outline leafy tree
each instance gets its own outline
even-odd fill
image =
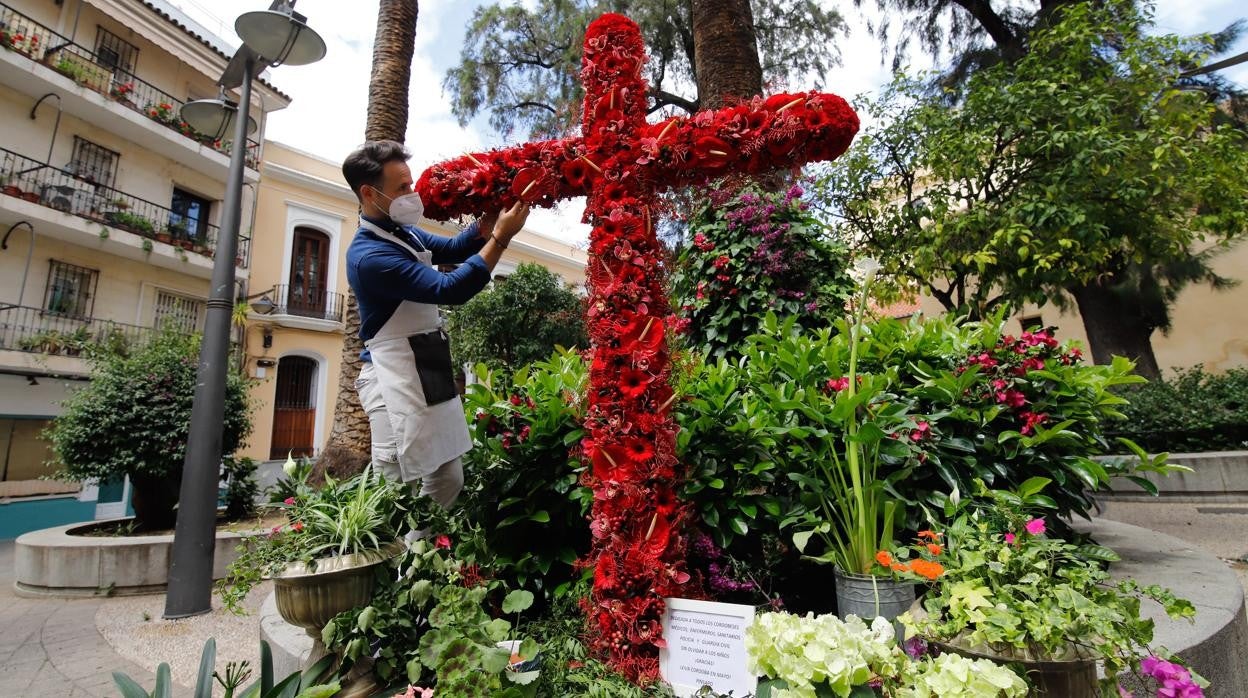
[[[846,28],[839,14],[812,0],[732,0],[728,2],[639,0],[539,0],[531,9],[520,3],[494,3],[478,8],[466,29],[460,64],[448,71],[444,84],[451,97],[453,112],[463,125],[481,112],[488,112],[491,127],[505,135],[517,130],[532,136],[548,137],[562,134],[578,123],[583,93],[579,78],[583,32],[592,19],[605,12],[623,12],[639,24],[650,54],[646,77],[649,83],[651,112],[673,107],[688,112],[716,104],[726,96],[749,96],[762,90],[764,80],[782,83],[790,77],[821,75],[840,60],[832,39]]]
[[[762,331],[767,314],[793,318],[800,329],[813,330],[830,326],[844,306],[854,286],[847,273],[848,252],[842,244],[827,239],[825,230],[801,198],[803,191],[795,186],[787,192],[771,193],[752,186],[739,191],[729,187],[710,192],[708,201],[689,223],[693,241],[680,253],[673,282],[676,306],[681,306],[688,343],[706,355],[738,357],[747,337]]]
[[[902,290],[930,292],[948,308],[981,316],[998,306],[1016,307],[1025,302],[1076,304],[1083,316],[1094,359],[1105,364],[1115,353],[1136,360],[1143,375],[1158,375],[1150,341],[1152,331],[1169,327],[1168,307],[1185,284],[1203,282],[1219,287],[1232,283],[1209,269],[1210,257],[1242,237],[1248,224],[1248,154],[1242,134],[1227,126],[1213,126],[1215,107],[1200,94],[1175,87],[1177,77],[1210,49],[1208,37],[1146,36],[1147,19],[1122,2],[1101,10],[1082,5],[1067,8],[1059,25],[1031,37],[1032,51],[1014,63],[996,65],[970,78],[959,109],[926,94],[920,82],[902,78],[866,107],[874,117],[894,120],[868,130],[822,181],[824,199],[848,233],[880,256]]]
[[[109,352],[91,353],[91,382],[70,396],[46,434],[64,471],[57,476],[78,481],[95,480],[107,482],[130,476],[137,529],[152,530],[173,527],[196,383],[200,337],[167,327],[146,345],[127,356]],[[228,372],[221,451],[228,457],[241,446],[251,429],[246,379],[240,371]]]
[[[568,348],[587,346],[583,301],[568,285],[562,284],[556,275],[538,264],[522,263],[513,274],[473,298],[451,314],[449,325],[456,365],[483,363],[492,369],[513,372],[527,364],[548,358],[556,346]]]

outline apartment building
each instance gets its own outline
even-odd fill
[[[247,148],[242,237],[235,263],[240,281],[247,282],[254,253],[248,222],[253,218],[266,114],[289,105],[289,98],[262,77],[248,111],[260,129],[245,145],[210,141],[183,124],[177,114],[185,101],[218,96],[216,84],[233,50],[164,0],[3,0],[0,4],[0,242],[0,540],[39,527],[122,514],[128,501],[125,482],[87,488],[41,479],[50,474],[48,445],[37,437],[66,396],[87,374],[81,354],[89,343],[138,343],[166,322],[193,332],[203,323],[231,148]]]

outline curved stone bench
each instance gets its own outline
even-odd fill
[[[1220,560],[1208,553],[1179,539],[1143,528],[1097,518],[1093,522],[1076,521],[1075,527],[1094,536],[1098,542],[1116,551],[1123,559],[1110,568],[1113,576],[1134,579],[1145,585],[1160,584],[1193,603],[1197,610],[1195,622],[1170,619],[1156,603],[1141,603],[1142,612],[1155,621],[1155,646],[1167,647],[1213,684],[1205,694],[1211,698],[1242,698],[1248,695],[1248,665],[1243,658],[1248,655],[1248,619],[1245,615],[1245,593],[1236,575]],[[278,614],[274,597],[270,594],[260,612],[261,637],[271,645],[275,667],[282,666],[279,674],[297,670],[310,652],[313,641],[302,629],[288,624]],[[1153,695],[1127,679],[1123,685],[1136,691],[1137,696]]]
[[[1155,621],[1154,645],[1164,647],[1179,656],[1213,685],[1205,694],[1211,698],[1239,698],[1248,695],[1248,664],[1243,660],[1248,654],[1248,618],[1245,614],[1245,594],[1237,576],[1226,564],[1198,547],[1174,537],[1139,527],[1096,518],[1093,522],[1075,521],[1074,527],[1093,536],[1097,542],[1117,552],[1123,558],[1109,569],[1114,577],[1134,579],[1144,585],[1157,584],[1170,589],[1179,597],[1191,601],[1198,611],[1194,621],[1170,619],[1158,604],[1148,601],[1141,603],[1141,613]],[[1138,696],[1153,695],[1141,684],[1125,679],[1124,685]]]
[[[81,523],[28,532],[15,540],[15,592],[21,596],[85,597],[101,595],[131,595],[160,593],[165,591],[174,535],[97,537],[76,535],[72,532],[96,527],[103,521],[89,524]],[[215,580],[224,577],[229,565],[238,555],[236,548],[244,533],[218,531],[215,540],[213,574]]]

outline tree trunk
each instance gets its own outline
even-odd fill
[[[392,140],[403,142],[407,128],[410,79],[418,11],[418,0],[380,0],[370,81],[365,140]],[[345,334],[333,424],[328,442],[318,461],[314,480],[326,472],[341,477],[362,471],[371,458],[371,442],[368,418],[362,408],[354,385],[361,366],[360,354],[363,348],[359,335],[360,321],[358,306],[354,295],[349,288],[346,299]]]
[[[751,97],[762,92],[762,72],[750,0],[692,0],[691,9],[695,57],[694,68],[698,90],[699,108],[712,109],[734,101]]]
[[[418,11],[418,0],[380,0],[369,90],[365,136],[367,140],[393,140],[404,143],[408,122],[409,89]]]
[[[1137,305],[1124,296],[1113,291],[1111,282],[1104,281],[1090,284],[1072,291],[1082,317],[1093,359],[1096,364],[1109,364],[1114,356],[1123,356],[1135,362],[1137,373],[1151,380],[1160,378],[1160,371],[1151,344],[1152,324]]]

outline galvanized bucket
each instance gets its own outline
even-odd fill
[[[836,567],[835,579],[838,616],[843,618],[849,615],[855,615],[869,622],[876,617],[882,617],[894,623],[898,639],[902,639],[902,628],[894,619],[909,609],[916,599],[914,582],[901,582],[889,578],[847,573]]]

